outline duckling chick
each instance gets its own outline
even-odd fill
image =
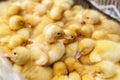
[[[40,22],[41,21],[41,17],[37,15],[33,14],[27,14],[22,17],[24,17],[25,25],[25,26],[29,28],[33,28],[37,26]]]
[[[66,61],[64,61],[67,67],[69,72],[75,71],[79,74],[81,74],[84,68],[83,67],[79,62],[80,61],[78,61],[73,57],[69,57],[64,60]]]
[[[76,33],[78,34],[76,35],[80,35],[81,33],[81,29],[82,27],[80,23],[78,22],[72,21],[70,21],[64,25],[64,28],[67,29],[74,31]]]
[[[77,34],[73,31],[68,29],[64,29],[65,35],[65,39],[62,40],[65,45],[67,44],[74,43],[72,42],[76,41]]]
[[[41,51],[45,54],[48,55],[48,60],[44,62],[48,62],[43,65],[45,65],[54,63],[54,62],[59,60],[60,59],[61,59],[64,54],[65,51],[64,44],[58,40],[61,39],[62,39],[64,35],[64,31],[59,26],[55,24],[51,24],[47,26],[46,27],[43,32],[44,33],[36,38],[38,39],[34,39],[34,41],[35,43],[31,45],[28,46],[28,47],[31,51],[32,53],[33,51],[33,55],[36,54],[42,54],[40,53]],[[40,57],[37,62],[37,64],[42,65],[40,64],[44,64],[40,61],[43,61]],[[36,53],[34,52],[35,50],[36,52]]]
[[[25,23],[25,22],[22,16],[14,15],[16,16],[12,16],[9,20],[9,25],[11,30],[18,30],[23,27],[24,27]]]
[[[91,37],[93,32],[94,32],[94,26],[92,25],[84,25],[83,27],[82,25],[81,31],[81,35],[85,37]]]
[[[33,29],[32,33],[31,38],[35,38],[36,37],[42,33],[43,33],[44,28],[49,24],[53,23],[54,22],[51,18],[46,15],[45,14],[42,18],[40,23]]]
[[[119,23],[116,22],[112,20],[109,20],[103,16],[103,15],[98,12],[94,10],[85,10],[82,15],[83,22],[84,20],[86,24],[91,24],[95,26],[95,29],[99,30],[103,30],[109,33],[114,34],[120,34],[119,28],[120,30]]]
[[[27,48],[23,47],[16,47],[10,55],[10,58],[15,64],[20,66],[21,68],[21,73],[26,79],[33,80],[40,80],[38,79],[43,80],[51,80],[52,76],[52,69],[49,67],[45,67],[34,65],[34,64],[31,59],[32,59],[32,57],[29,50]],[[47,77],[43,77],[46,75],[47,75]],[[36,75],[33,74],[36,73]]]
[[[21,28],[23,29],[20,29],[15,33],[25,36],[26,38],[30,38],[31,33],[31,29],[29,28]]]
[[[8,9],[6,14],[8,18],[15,15],[20,15],[22,11],[22,10],[21,6],[13,4],[8,8]]]
[[[114,42],[109,40],[97,40],[99,41],[95,41],[95,46],[92,52],[91,52],[89,57],[90,57],[91,62],[98,62],[102,60],[109,60],[115,63],[118,63],[120,61],[120,57],[118,55],[120,54],[119,51],[119,47],[120,49],[119,43]]]
[[[117,71],[115,65],[116,64],[114,64],[110,61],[102,61],[100,62],[96,64],[95,64],[93,72],[95,69],[95,74],[98,78],[99,77],[103,79],[107,79],[105,80],[109,79],[108,80],[116,75]]]
[[[75,71],[70,73],[69,74],[69,80],[81,80],[81,79],[80,75],[76,72]]]
[[[82,55],[86,55],[90,53],[94,48],[95,47],[94,42],[92,39],[86,38],[84,39],[83,39],[79,42],[78,47],[78,52]]]
[[[25,46],[27,44],[28,40],[28,38],[22,35],[18,34],[14,35],[9,39],[8,44],[9,48],[13,48],[12,49],[18,46]]]
[[[0,37],[9,36],[13,35],[15,32],[9,29],[9,26],[6,24],[0,24]]]
[[[54,63],[53,68],[53,72],[54,76],[57,75],[67,75],[68,73],[67,68],[64,62],[60,61],[57,61],[59,62]]]
[[[92,39],[99,40],[108,39],[108,33],[102,30],[98,30],[94,31],[92,35]]]

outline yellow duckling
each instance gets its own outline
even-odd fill
[[[83,22],[84,20],[86,24],[91,24],[95,26],[95,29],[99,30],[103,30],[109,33],[114,34],[120,34],[119,28],[120,30],[119,23],[116,22],[112,20],[110,20],[106,18],[101,14],[98,12],[94,10],[85,10],[82,15]]]
[[[98,77],[105,79],[110,78],[116,75],[117,71],[115,65],[116,64],[114,64],[110,61],[104,61],[100,62],[96,64],[95,64],[93,72],[95,69],[95,75]]]
[[[93,63],[98,62],[102,60],[109,60],[115,63],[119,62],[120,59],[118,55],[119,55],[119,47],[120,49],[119,43],[114,42],[109,40],[100,40],[94,41],[91,39],[84,39],[80,42],[79,46],[80,44],[78,51],[81,55],[85,55],[87,54],[90,56],[85,57],[89,59],[88,60]],[[88,45],[82,45],[84,44],[90,44]]]
[[[37,65],[34,65],[34,63],[32,62],[32,57],[29,50],[24,47],[17,47],[13,50],[13,52],[10,54],[10,58],[15,64],[18,65],[19,67],[16,67],[16,70],[19,70],[20,69],[21,71],[17,71],[20,72],[26,79],[29,79],[29,80],[39,80],[40,79],[40,80],[51,80],[52,77],[52,69],[50,67],[42,67],[42,66],[37,66]],[[45,75],[47,75],[46,78]],[[21,67],[21,69],[19,67]],[[19,68],[19,69],[17,69],[17,68]],[[34,75],[36,73],[36,75]]]
[[[15,15],[20,15],[22,13],[22,9],[21,6],[13,4],[14,5],[11,5],[8,9],[6,14],[8,18]]]
[[[35,38],[36,37],[42,33],[43,33],[44,28],[49,24],[53,23],[54,22],[51,18],[46,15],[45,14],[42,18],[40,23],[33,29],[32,33],[31,38]]]
[[[81,30],[82,26],[79,22],[75,21],[77,22],[73,21],[68,21],[70,22],[67,22],[64,26],[65,29],[69,29],[75,32],[76,33],[78,34],[76,35],[81,35]]]
[[[45,56],[45,54],[48,55],[48,59],[46,58],[45,58],[46,60],[44,64],[44,65],[49,64],[51,64],[60,59],[61,59],[64,54],[65,51],[64,44],[58,40],[61,39],[64,37],[64,32],[58,25],[54,24],[51,24],[47,26],[46,27],[41,35],[37,37],[38,38],[33,40],[34,42],[34,44],[28,46],[32,53],[37,56],[37,55],[41,55],[40,51],[41,53],[41,50],[44,54]],[[41,57],[42,56],[38,56],[39,58],[36,63],[40,65],[42,64],[43,66],[43,59],[39,57]]]
[[[81,74],[82,73],[84,68],[83,67],[79,62],[80,61],[78,61],[73,57],[69,57],[64,60],[66,61],[64,61],[67,67],[69,72],[75,71],[79,74]]]
[[[18,16],[16,15],[11,17],[10,17],[9,21],[9,25],[11,30],[18,30],[23,27],[25,26],[25,22],[22,16]]]

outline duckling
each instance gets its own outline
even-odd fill
[[[46,6],[42,4],[37,4],[39,5],[36,5],[33,11],[33,14],[41,16],[45,14],[46,14],[47,10],[47,7]]]
[[[73,57],[69,57],[64,60],[66,61],[64,61],[67,67],[69,72],[75,71],[79,74],[81,74],[82,73],[84,68],[83,67],[79,62],[80,61],[78,61]]]
[[[0,37],[9,36],[13,35],[14,33],[15,35],[15,32],[11,30],[7,24],[3,23],[1,23],[0,26]]]
[[[20,29],[15,33],[25,36],[26,38],[30,38],[31,33],[31,29],[29,28],[21,28],[23,29]]]
[[[86,55],[90,53],[94,48],[95,47],[94,42],[92,39],[86,38],[84,39],[83,39],[79,42],[78,47],[78,52],[82,55]]]
[[[96,76],[97,76],[104,79],[110,78],[116,75],[117,71],[116,70],[115,64],[114,64],[110,61],[102,61],[100,62],[96,64],[95,64],[93,72],[95,69],[95,72]]]
[[[25,22],[22,16],[20,16],[14,15],[16,16],[12,16],[9,20],[9,25],[11,30],[18,30],[23,27],[24,27],[25,23]]]
[[[91,62],[97,62],[103,60],[109,60],[115,63],[119,62],[120,59],[118,55],[119,55],[119,47],[120,49],[119,43],[108,40],[97,40],[99,41],[95,41],[95,47],[91,53],[90,54],[90,58]]]
[[[88,54],[89,56],[89,58],[90,62],[94,63],[98,62],[102,60],[109,60],[115,63],[119,62],[120,59],[118,55],[119,55],[119,46],[120,48],[119,43],[108,40],[99,40],[95,41],[91,39],[82,39],[84,40],[79,43],[81,44],[78,44],[82,46],[79,46],[78,52],[80,52],[81,55]],[[85,44],[90,44],[88,45],[84,45],[84,48],[82,45],[84,43]],[[81,42],[82,42],[83,42],[82,44]]]
[[[59,26],[55,24],[50,24],[46,26],[43,32],[43,34],[41,34],[41,35],[37,37],[38,38],[33,40],[34,42],[34,44],[28,46],[33,54],[37,54],[38,53],[39,54],[42,54],[38,51],[42,50],[44,54],[47,54],[49,59],[47,63],[46,63],[43,65],[51,64],[60,59],[61,59],[64,54],[65,48],[64,49],[64,44],[58,40],[61,39],[62,39],[64,35],[64,31]],[[40,65],[42,64],[41,59],[40,57],[37,62],[37,64],[41,64]],[[36,53],[34,53],[34,51],[38,52]],[[54,55],[54,59],[53,57]]]
[[[62,40],[65,45],[68,44],[72,43],[76,40],[77,34],[73,31],[68,29],[64,29],[65,34],[65,38]]]
[[[52,0],[42,0],[41,3],[42,4],[46,6],[48,10],[51,9],[52,5],[53,7],[54,1]]]
[[[92,39],[99,40],[108,39],[108,33],[102,30],[98,30],[94,31],[92,35]]]
[[[70,9],[74,3],[74,1],[72,0],[59,0],[59,2],[55,0],[54,1],[54,5],[58,5],[62,6],[65,10]]]
[[[80,75],[76,72],[75,71],[70,73],[69,74],[69,80],[81,80],[81,79]]]
[[[36,37],[40,34],[43,33],[44,28],[49,24],[53,23],[54,22],[51,18],[46,15],[45,14],[42,18],[40,23],[33,29],[32,33],[31,38],[35,38]]]
[[[23,47],[16,47],[12,52],[10,55],[10,59],[17,65],[18,65],[22,68],[21,71],[22,77],[23,75],[26,79],[33,80],[40,80],[38,79],[43,80],[51,80],[52,76],[52,69],[49,67],[45,67],[34,65],[34,63],[32,61],[32,57],[29,50],[27,48]],[[36,75],[32,75],[35,73],[36,73]],[[46,75],[47,75],[47,77],[43,77]]]
[[[81,35],[85,37],[91,37],[93,32],[94,32],[94,26],[92,25],[84,25],[83,27],[82,25],[81,31]]]
[[[67,22],[64,26],[65,29],[69,29],[75,32],[76,34],[77,32],[77,36],[81,34],[81,30],[82,26],[79,22],[75,21],[77,22],[73,21],[68,21],[70,22]]]
[[[63,16],[64,8],[58,5],[55,6],[54,5],[48,13],[49,17],[53,19],[54,20],[60,20]]]
[[[33,28],[37,26],[40,22],[41,21],[41,17],[37,15],[33,14],[27,14],[23,16],[23,17],[25,21],[25,26],[29,28]]]
[[[8,18],[15,15],[20,15],[22,13],[22,9],[21,6],[13,4],[14,5],[11,5],[8,9],[6,14]]]
[[[54,62],[53,68],[53,72],[54,76],[57,75],[64,75],[68,74],[67,68],[64,62],[60,61],[59,61],[55,63]]]
[[[114,34],[120,34],[119,28],[120,30],[119,23],[116,22],[112,20],[109,20],[103,16],[103,15],[98,12],[94,10],[85,10],[82,15],[83,22],[84,20],[86,24],[91,24],[95,26],[95,29],[99,30],[103,30],[109,33]]]

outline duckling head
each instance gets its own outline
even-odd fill
[[[18,46],[25,46],[27,44],[28,40],[28,38],[22,35],[17,34],[13,36],[12,36],[9,41],[9,46],[10,48],[14,48]]]
[[[81,55],[85,55],[90,53],[94,48],[95,45],[93,40],[88,38],[84,38],[86,39],[83,39],[79,42],[78,51]]]
[[[112,62],[108,61],[103,61],[98,63],[97,63],[94,68],[95,72],[95,75],[99,77],[100,78],[104,78],[104,79],[113,77],[115,75],[116,71],[115,66]]]
[[[90,24],[94,24],[92,25],[96,24],[99,24],[100,23],[100,19],[99,15],[100,15],[97,11],[91,10],[85,10],[82,15],[83,22],[84,21],[86,22],[84,23]]]
[[[74,31],[67,29],[65,29],[64,32],[65,32],[65,36],[63,40],[64,45],[65,44],[68,44],[74,42],[76,39],[77,35]]]
[[[64,32],[62,28],[56,24],[51,24],[45,27],[47,28],[44,29],[44,33],[46,41],[50,43],[53,43],[57,41],[58,40],[63,38],[65,33]]]
[[[30,53],[28,49],[24,47],[16,47],[12,52],[10,55],[10,59],[15,63],[21,65],[25,65],[23,64],[27,63],[30,58]]]

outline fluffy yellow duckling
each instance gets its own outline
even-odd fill
[[[81,31],[81,35],[85,37],[91,37],[93,32],[94,32],[94,26],[92,25],[84,25],[83,27],[82,25]]]
[[[109,60],[116,63],[117,61],[118,63],[120,59],[118,55],[119,55],[119,49],[120,47],[118,43],[108,40],[100,40],[94,41],[91,39],[84,39],[80,42],[79,46],[80,44],[78,51],[81,55],[86,55],[87,54],[90,56],[88,57],[91,63],[92,62],[95,63],[93,62],[98,62],[102,60]],[[90,45],[85,45],[85,44],[89,44]]]
[[[27,14],[23,16],[26,24],[24,25],[27,27],[31,28],[32,27],[33,28],[37,26],[40,22],[41,21],[41,17],[37,15],[33,14]]]
[[[32,59],[31,54],[30,56],[30,51],[24,47],[16,47],[10,55],[10,58],[15,64],[20,66],[21,67],[21,71],[20,71],[23,76],[27,79],[32,80],[40,80],[38,79],[43,80],[51,80],[52,76],[52,69],[49,67],[45,67],[34,65],[34,64],[31,59]],[[37,73],[36,74],[36,75],[33,74]],[[47,75],[46,77],[44,76]]]
[[[94,48],[95,47],[94,42],[92,39],[86,38],[84,39],[83,39],[79,42],[78,47],[78,52],[82,55],[86,55],[90,53]]]
[[[109,20],[103,16],[103,15],[98,12],[94,10],[85,10],[82,15],[82,19],[84,20],[86,24],[91,24],[95,26],[95,29],[99,30],[97,29],[102,30],[103,30],[109,33],[114,34],[120,34],[119,28],[120,30],[120,28],[118,23],[112,20]]]
[[[59,2],[55,0],[54,1],[54,5],[58,5],[62,6],[65,10],[72,8],[71,7],[74,3],[74,1],[72,0],[59,0]]]
[[[84,68],[83,67],[79,62],[80,61],[78,61],[73,57],[69,57],[64,60],[66,61],[64,61],[67,67],[69,72],[75,71],[79,73],[80,74],[81,74]]]
[[[69,75],[69,80],[81,80],[81,79],[80,75],[76,72],[71,72]]]
[[[11,30],[17,30],[23,27],[24,27],[25,23],[25,22],[22,16],[20,16],[14,15],[16,16],[12,16],[9,20],[9,25]]]
[[[9,39],[8,44],[9,48],[13,48],[12,49],[18,46],[25,46],[27,44],[28,40],[28,38],[22,35],[18,34],[14,35]]]
[[[31,33],[31,29],[29,28],[21,28],[23,29],[20,29],[15,33],[25,36],[26,38],[30,38]]]
[[[64,44],[69,44],[74,42],[75,41],[76,41],[77,34],[73,31],[68,29],[64,29],[65,35],[65,39],[62,40]]]
[[[40,23],[33,29],[31,37],[34,38],[38,36],[39,34],[43,33],[44,28],[49,24],[53,23],[54,22],[51,18],[46,15],[45,14],[42,18]]]
[[[1,23],[0,26],[0,37],[8,36],[9,34],[9,36],[14,34],[15,32],[11,30],[7,24],[3,23]]]
[[[41,50],[44,54],[48,55],[48,60],[44,62],[47,62],[45,63],[44,64],[44,65],[49,64],[51,64],[60,59],[61,59],[64,54],[65,48],[64,49],[64,44],[62,42],[58,41],[58,40],[63,38],[64,34],[64,33],[63,29],[58,26],[59,25],[53,24],[51,24],[47,26],[46,27],[43,32],[43,34],[41,34],[41,35],[36,38],[38,39],[34,39],[34,44],[28,46],[30,49],[32,53],[33,51],[33,55],[36,54],[40,54],[38,55],[42,54],[40,52]],[[42,59],[40,58],[39,58],[37,62],[37,64],[41,64],[40,65],[44,63],[42,63]],[[38,56],[40,57],[42,56]]]
[[[46,9],[51,9],[52,5],[53,7],[54,1],[52,0],[42,0],[41,3],[42,4],[46,6],[48,8]]]
[[[49,12],[48,13],[48,14],[50,17],[51,18],[54,20],[60,20],[63,16],[64,8],[60,6],[56,5],[57,6],[53,6]]]
[[[37,4],[39,5],[36,5],[33,11],[33,14],[41,16],[45,14],[46,14],[47,10],[47,7],[46,6],[42,4]]]
[[[108,35],[107,32],[106,32],[102,30],[98,30],[94,31],[92,35],[92,39],[99,40],[108,39]]]
[[[57,75],[64,75],[68,74],[67,68],[64,62],[59,61],[59,62],[54,63],[53,68],[53,72],[54,76]]]
[[[16,15],[20,15],[22,11],[22,10],[21,6],[13,4],[14,5],[11,5],[8,9],[7,13],[7,17],[10,17]]]
[[[66,23],[64,27],[66,28],[64,29],[69,29],[77,33],[77,35],[80,35],[81,33],[81,29],[82,27],[80,23],[76,21],[77,22],[73,21],[69,21],[71,22]]]
[[[95,64],[93,72],[95,69],[95,75],[101,78],[105,79],[110,78],[116,75],[117,71],[116,73],[116,69],[115,64],[114,64],[110,61],[104,61],[100,62],[96,64]]]

